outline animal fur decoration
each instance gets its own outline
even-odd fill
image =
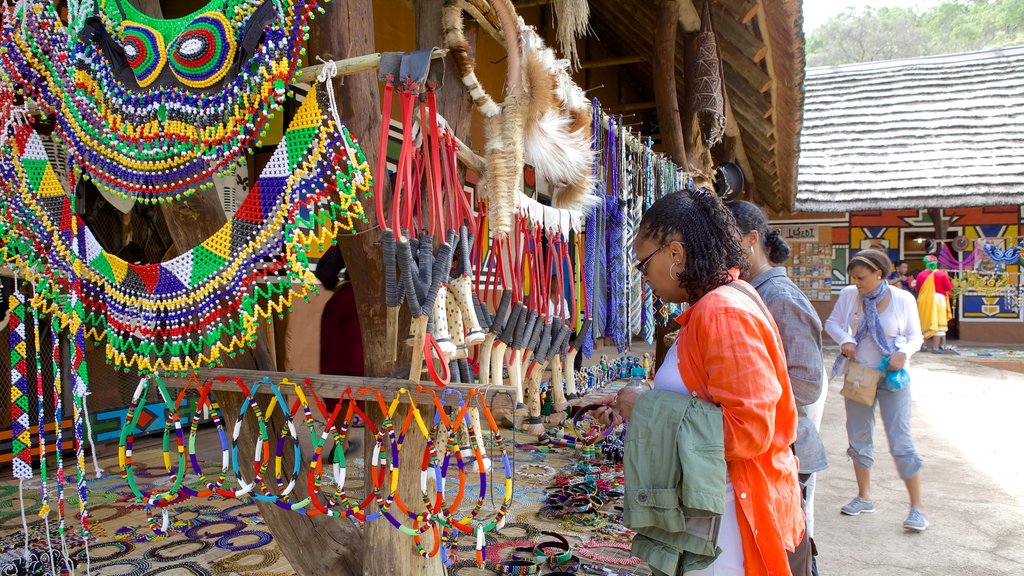
[[[553,185],[552,205],[559,208],[588,208],[598,199],[590,193],[594,188],[594,156],[591,130],[592,108],[569,75],[569,61],[556,59],[553,50],[547,47],[533,28],[525,26],[520,18],[527,80],[530,98],[525,127],[525,161],[535,168],[537,176]]]
[[[458,68],[463,83],[472,97],[474,104],[484,117],[486,173],[481,176],[480,188],[481,196],[488,199],[488,221],[491,232],[497,237],[507,236],[513,229],[515,215],[519,208],[519,196],[523,183],[523,128],[528,105],[524,82],[519,38],[514,7],[509,0],[493,0],[493,5],[486,0],[446,0],[443,21],[446,47],[450,50]],[[469,46],[464,34],[462,14],[464,8],[472,8],[473,12],[480,14],[497,14],[508,51],[505,101],[500,105],[484,90],[475,74],[475,61],[469,54]]]
[[[592,205],[594,159],[590,131],[592,111],[582,91],[571,80],[568,61],[556,59],[554,52],[546,46],[533,29],[526,27],[517,16],[509,0],[447,0],[444,15],[445,43],[452,53],[464,83],[485,121],[485,157],[487,168],[481,186],[482,195],[488,198],[489,225],[496,234],[503,235],[511,231],[522,188],[522,172],[524,161],[534,166],[538,177],[554,187],[552,202],[554,207],[582,209]],[[469,55],[463,30],[462,11],[468,6],[473,13],[496,14],[509,49],[505,100],[499,106],[482,87],[475,74],[475,62]]]
[[[724,85],[722,81],[722,67],[720,51],[710,12],[710,2],[706,2],[703,7],[701,29],[697,36],[693,87],[691,104],[708,150],[723,139],[726,128]]]

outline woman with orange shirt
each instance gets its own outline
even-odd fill
[[[782,344],[776,327],[756,291],[738,276],[747,263],[740,244],[740,235],[728,210],[715,195],[702,188],[663,196],[644,214],[634,244],[638,268],[658,298],[665,302],[689,303],[691,307],[676,320],[681,326],[678,339],[655,376],[654,387],[693,395],[722,408],[727,481],[726,505],[717,543],[722,552],[710,567],[690,574],[789,575],[790,571],[786,550],[793,550],[804,532],[796,461],[791,448],[797,436],[797,414]],[[604,400],[600,416],[614,424],[630,417],[639,390],[629,387]]]

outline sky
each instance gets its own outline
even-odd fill
[[[830,18],[840,13],[850,6],[859,10],[866,6],[879,7],[915,7],[921,9],[925,9],[936,4],[938,0],[803,0],[804,32],[808,34],[825,23]]]

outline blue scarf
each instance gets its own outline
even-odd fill
[[[898,351],[893,341],[886,338],[880,321],[877,306],[889,292],[889,284],[883,280],[879,287],[863,297],[864,316],[854,337],[859,345],[865,334],[869,334],[884,356],[890,356]]]

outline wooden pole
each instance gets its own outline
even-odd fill
[[[381,57],[381,53],[372,53],[333,61],[337,69],[337,78],[378,69]],[[316,64],[299,69],[296,74],[294,83],[311,83],[316,81],[319,74],[326,64]],[[448,52],[445,48],[432,55],[432,59],[444,58]]]
[[[410,348],[400,345],[395,361],[387,357],[385,341],[386,311],[384,292],[384,276],[380,245],[381,232],[376,221],[374,202],[385,199],[375,198],[363,205],[369,220],[367,231],[355,236],[339,235],[339,245],[348,268],[358,306],[366,376],[394,376],[399,367],[410,365]],[[343,59],[373,52],[375,48],[372,0],[350,0],[328,4],[326,14],[317,19],[310,41],[311,53],[327,59]],[[361,560],[361,573],[375,576],[400,576],[409,574],[440,575],[443,571],[439,556],[428,560],[417,555],[410,537],[399,533],[387,522],[377,521],[365,527],[361,544],[355,537],[348,544]],[[378,78],[369,74],[360,74],[346,78],[344,90],[339,90],[340,113],[353,135],[359,140],[371,166],[375,166],[379,148],[378,136],[381,124]],[[414,458],[402,459],[398,490],[405,502],[419,502],[419,461]],[[415,432],[408,435],[402,451],[407,454],[421,454],[427,442]],[[409,330],[409,315],[403,310],[398,334],[407,334]],[[368,402],[369,417],[380,417],[379,408]],[[407,410],[405,405],[396,415],[396,421],[402,421]],[[366,443],[367,451],[372,450],[373,440],[368,434]],[[317,554],[316,550],[307,549],[306,554]]]
[[[935,234],[935,238],[936,242],[935,247],[937,252],[939,246],[938,242],[945,241],[948,224],[947,220],[943,217],[943,210],[940,208],[928,208],[927,213],[932,221]]]
[[[688,163],[676,81],[676,35],[679,21],[680,9],[676,0],[665,0],[658,5],[658,17],[654,33],[654,44],[652,60],[655,98],[660,131],[665,152],[676,165],[688,169]],[[660,365],[666,354],[668,347],[664,341],[664,335],[670,331],[659,326],[655,330],[656,365]]]
[[[676,0],[665,0],[658,5],[659,14],[654,33],[654,51],[652,61],[655,97],[658,121],[666,152],[678,166],[687,167],[687,159],[677,90],[676,73],[676,34],[679,10]]]

